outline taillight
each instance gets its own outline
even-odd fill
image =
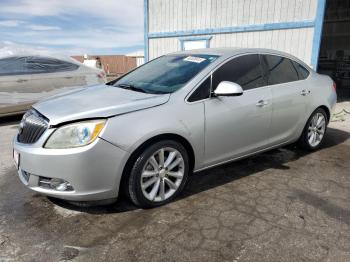
[[[103,72],[99,72],[101,73],[97,74],[98,78],[103,79],[105,77],[105,73]]]
[[[335,93],[336,91],[336,83],[334,81],[332,87],[334,91]]]

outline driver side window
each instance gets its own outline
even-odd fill
[[[217,70],[213,73],[213,88],[216,88],[220,82],[224,81],[228,81],[240,84],[243,90],[247,90],[256,88],[261,87],[266,85],[262,72],[262,68],[260,63],[259,54],[252,54],[250,55],[244,55],[233,59],[223,65]]]
[[[26,57],[8,57],[0,59],[0,76],[20,75],[22,75],[26,74],[26,72],[24,68],[25,58]]]

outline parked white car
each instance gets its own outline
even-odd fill
[[[59,93],[86,85],[100,84],[106,82],[106,77],[103,70],[90,68],[70,58],[60,58],[51,56],[31,55],[13,55],[0,58],[0,117],[8,115],[12,115],[21,113],[27,110],[30,106],[38,101]]]

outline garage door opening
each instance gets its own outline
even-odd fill
[[[336,82],[337,86],[338,100],[350,100],[350,0],[328,0],[326,3],[325,17],[324,18],[322,35],[319,59],[318,68],[318,72],[329,75]]]

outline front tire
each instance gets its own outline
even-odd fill
[[[308,120],[305,126],[302,134],[300,138],[299,139],[298,144],[303,148],[309,151],[313,151],[319,149],[322,144],[324,140],[324,137],[326,133],[328,121],[326,111],[321,108],[317,108],[312,114]]]
[[[163,140],[152,145],[145,149],[138,157],[131,170],[127,185],[128,189],[127,192],[129,197],[134,204],[143,208],[150,208],[163,205],[173,200],[183,189],[187,180],[189,169],[189,160],[187,152],[183,145],[175,141],[169,140]]]

